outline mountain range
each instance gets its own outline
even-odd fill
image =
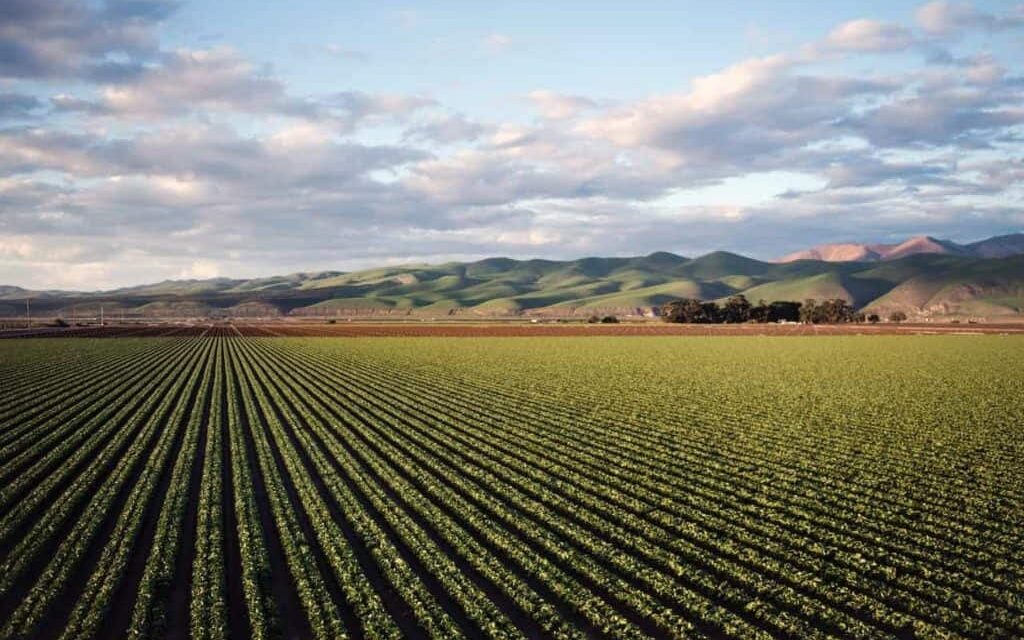
[[[492,258],[478,261],[394,266],[353,272],[327,271],[248,279],[177,280],[99,292],[31,291],[12,286],[0,287],[0,317],[24,316],[26,298],[30,301],[33,316],[94,317],[102,310],[109,317],[264,317],[285,315],[307,317],[409,315],[420,317],[576,316],[585,314],[652,315],[659,305],[682,296],[716,301],[739,293],[754,301],[844,298],[860,309],[884,314],[901,309],[912,316],[965,316],[1003,318],[1024,315],[1024,233],[963,245],[921,236],[895,245],[824,245],[775,262],[766,262],[719,250],[693,259],[662,251],[639,257],[586,258],[565,261]]]
[[[790,254],[778,259],[779,263],[792,262],[798,260],[819,260],[831,262],[860,261],[880,261],[898,259],[909,255],[926,254],[956,255],[989,258],[1007,257],[1024,253],[1024,234],[1019,233],[995,237],[968,244],[959,244],[952,241],[936,239],[929,236],[916,236],[899,243],[888,244],[838,243],[825,244]]]

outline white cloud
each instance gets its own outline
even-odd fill
[[[331,144],[336,138],[336,132],[330,127],[320,123],[300,122],[300,123],[284,127],[274,132],[270,137],[268,141],[272,147],[283,150],[316,148]]]
[[[192,261],[188,268],[177,273],[177,279],[206,279],[218,277],[221,273],[220,267],[215,261],[202,259]]]
[[[58,0],[4,0],[0,23],[0,78],[85,78],[129,74],[140,62],[157,54],[158,48],[154,28],[177,8],[177,2],[157,0],[109,1],[104,4]],[[127,63],[112,61],[111,56],[130,56],[133,60]]]
[[[142,117],[202,110],[246,112],[308,112],[308,108],[299,101],[288,98],[281,82],[262,72],[232,49],[219,48],[206,50],[180,50],[168,55],[163,64],[149,69],[139,78],[129,83],[106,86],[102,93],[102,105],[110,111],[123,115]]]
[[[826,48],[837,51],[880,52],[896,51],[906,49],[914,43],[914,39],[910,31],[901,26],[867,19],[858,19],[843,24],[835,28],[824,40]]]
[[[944,36],[957,35],[969,29],[977,28],[992,31],[1003,29],[1016,28],[1024,26],[1024,5],[1017,5],[1013,12],[1002,15],[991,14],[980,10],[966,2],[954,2],[947,0],[935,0],[920,7],[915,14],[918,25],[926,32],[935,36]]]
[[[35,244],[31,238],[26,236],[8,236],[0,235],[0,257],[9,259],[12,258],[25,260],[32,257],[36,250]]]
[[[91,194],[109,204],[127,207],[156,207],[161,209],[182,207],[199,205],[208,201],[212,194],[212,187],[204,181],[183,176],[161,175],[141,175],[137,176],[113,176],[98,184]]]
[[[435,99],[420,95],[382,94],[372,94],[359,91],[342,91],[321,99],[317,104],[326,111],[324,117],[349,130],[360,124],[377,124],[387,121],[401,121],[415,113],[439,105]]]
[[[104,84],[96,100],[63,93],[53,96],[50,101],[58,111],[76,112],[120,120],[128,119],[154,122],[196,114],[222,114],[229,116],[240,114],[269,115],[329,123],[340,131],[348,131],[362,124],[402,118],[418,110],[433,106],[437,103],[430,97],[393,94],[374,94],[357,91],[342,91],[318,98],[299,97],[289,94],[286,85],[266,68],[260,68],[229,47],[200,50],[181,49],[163,55],[158,63],[150,64],[130,79]]]
[[[918,7],[915,15],[918,25],[927,32],[933,34],[945,34],[963,28],[974,18],[976,11],[970,4],[949,2],[944,0],[937,0]]]
[[[564,94],[548,90],[536,90],[529,93],[527,97],[544,118],[556,120],[566,119],[575,117],[584,111],[598,106],[596,101],[584,96]]]
[[[679,166],[705,170],[708,175],[754,169],[782,168],[801,147],[838,136],[837,122],[849,113],[854,103],[866,97],[891,91],[894,83],[854,78],[798,75],[792,71],[798,66],[797,58],[781,55],[746,60],[717,73],[693,79],[689,91],[655,97],[612,109],[606,113],[582,120],[577,131],[589,136],[608,140],[624,148],[643,147],[671,152]],[[765,161],[783,166],[756,166]]]
[[[990,56],[986,55],[973,57],[966,66],[966,74],[967,80],[974,84],[987,85],[992,85],[997,83],[1004,79],[1006,74],[1006,69]]]
[[[489,126],[472,120],[461,114],[447,114],[436,116],[408,128],[403,135],[403,139],[411,141],[428,141],[440,144],[451,144],[476,140],[486,133],[490,128]]]
[[[35,0],[44,18],[27,18],[28,0],[12,0],[25,29],[39,44],[0,24],[0,50],[28,51],[17,70],[0,60],[0,76],[46,78],[46,100],[33,97],[38,87],[6,83],[0,102],[0,188],[0,281],[90,288],[154,279],[372,265],[399,259],[516,254],[559,256],[569,252],[636,254],[663,248],[692,253],[719,247],[774,256],[795,232],[813,241],[922,231],[980,235],[1020,223],[1021,172],[1019,132],[1024,122],[1024,84],[1006,52],[963,51],[918,61],[902,56],[899,75],[883,76],[863,69],[884,68],[878,56],[908,50],[929,55],[967,28],[995,30],[1015,26],[1017,13],[984,13],[965,5],[933,2],[919,11],[920,31],[864,18],[848,22],[795,50],[744,60],[698,78],[673,80],[660,94],[614,104],[548,87],[523,96],[538,117],[487,121],[455,109],[443,95],[374,93],[336,84],[329,95],[299,96],[280,75],[228,48],[160,51],[154,29],[173,4],[131,0],[69,12],[66,33],[54,31],[57,0]],[[493,33],[477,45],[497,54],[517,45],[507,34]],[[358,53],[334,43],[312,53],[351,57]],[[763,178],[782,174],[802,176],[798,182]],[[89,30],[107,20],[108,32]]]
[[[71,177],[90,177],[103,174],[109,168],[109,164],[102,158],[95,155],[89,145],[95,138],[87,135],[70,133],[39,127],[0,130],[0,171],[8,175],[37,171],[50,170],[67,173]]]

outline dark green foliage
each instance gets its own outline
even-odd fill
[[[673,301],[661,307],[661,318],[667,322],[701,324],[717,323],[722,321],[722,312],[715,302],[703,302],[697,299],[689,298]]]
[[[1020,604],[1022,456],[1016,437],[1024,406],[1018,374],[1024,363],[1019,335],[967,340],[951,336],[707,337],[354,340],[245,338],[218,326],[205,337],[111,340],[0,340],[0,585],[0,638],[190,638],[194,640],[442,637],[1024,638]]]
[[[806,300],[800,310],[800,322],[812,324],[834,324],[850,322],[854,321],[854,308],[845,300],[837,298],[825,300],[819,303],[813,299]]]
[[[683,299],[670,302],[662,306],[660,310],[662,320],[666,322],[696,324],[759,322],[760,323],[777,322],[795,322],[800,320],[801,303],[789,301],[774,301],[767,304],[763,299],[756,305],[751,305],[742,294],[730,297],[722,307],[714,302],[705,302],[695,299]]]
[[[723,306],[720,314],[723,322],[728,323],[743,323],[749,321],[752,306],[743,294],[739,294],[729,297]]]

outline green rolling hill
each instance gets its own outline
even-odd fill
[[[0,312],[15,316],[24,313],[24,300],[30,299],[34,316],[94,317],[102,306],[108,314],[129,317],[310,317],[399,316],[473,318],[517,316],[650,315],[663,303],[685,296],[717,301],[741,293],[752,302],[843,297],[860,309],[882,313],[902,310],[913,316],[969,316],[1004,317],[1024,315],[1024,255],[995,258],[940,254],[917,254],[887,261],[853,262],[798,260],[782,263],[763,262],[732,253],[716,252],[692,259],[660,251],[646,256],[605,258],[593,257],[567,261],[492,258],[473,262],[397,266],[346,273],[337,271],[292,274],[247,280],[222,278],[206,280],[170,281],[103,292],[30,291],[10,286],[0,288]]]

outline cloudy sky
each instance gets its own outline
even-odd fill
[[[892,240],[923,233],[964,241],[1024,230],[1024,6],[1011,1],[906,3],[893,1],[539,2],[365,2],[213,0],[3,0],[0,4],[0,283],[37,288],[99,289],[171,278],[233,277],[494,256],[571,258],[587,255],[635,255],[663,249],[689,256],[724,248],[767,259],[826,240]]]

